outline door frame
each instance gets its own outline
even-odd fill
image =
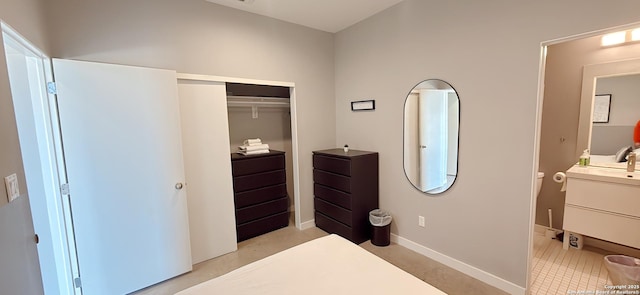
[[[231,77],[183,73],[177,73],[178,80],[184,80],[205,81],[225,83],[235,83],[288,87],[290,88],[290,107],[291,119],[292,151],[294,204],[294,216],[296,229],[297,228],[301,230],[307,228],[301,222],[300,203],[300,184],[299,153],[297,123],[297,107],[295,89],[295,83],[289,82],[250,79]]]
[[[61,192],[61,185],[67,183],[57,110],[57,103],[54,89],[49,90],[47,84],[53,80],[52,64],[50,58],[5,22],[0,21],[1,30],[3,34],[3,43],[5,34],[14,43],[38,60],[38,69],[42,71],[38,77],[38,89],[32,89],[32,95],[36,90],[39,95],[38,107],[31,106],[31,111],[34,118],[38,117],[40,122],[32,128],[22,129],[25,134],[34,134],[37,138],[40,158],[39,169],[42,173],[43,195],[34,194],[29,197],[35,233],[51,239],[38,245],[38,257],[41,268],[41,274],[45,293],[75,294],[80,295],[82,290],[74,285],[74,281],[79,275],[71,217],[69,199]],[[18,114],[16,114],[16,123],[21,124]],[[30,177],[25,175],[28,183]],[[47,153],[42,152],[43,148]]]

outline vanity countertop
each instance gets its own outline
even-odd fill
[[[576,178],[617,183],[640,186],[640,171],[628,172],[624,169],[590,166],[583,166],[575,165],[567,170],[566,174],[568,178]]]

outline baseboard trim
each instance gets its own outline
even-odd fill
[[[450,257],[395,234],[391,234],[391,240],[399,245],[414,251],[436,261],[463,273],[504,291],[510,294],[525,295],[526,293],[526,289],[505,280],[487,272]]]
[[[305,230],[311,228],[316,227],[315,223],[315,219],[313,219],[308,221],[300,223],[300,230]]]

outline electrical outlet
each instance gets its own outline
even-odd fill
[[[421,227],[425,227],[425,220],[424,216],[418,216],[418,225]]]
[[[19,190],[17,176],[14,172],[14,174],[7,176],[3,179],[5,180],[5,185],[7,193],[8,201],[10,202],[16,199],[19,195]]]

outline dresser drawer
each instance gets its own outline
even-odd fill
[[[352,209],[352,198],[350,194],[337,190],[331,188],[314,182],[314,194],[316,197],[337,205],[346,209]]]
[[[234,192],[241,192],[274,185],[284,183],[286,182],[286,175],[285,170],[277,170],[279,171],[274,171],[255,174],[245,176],[235,177],[233,178]]]
[[[317,227],[329,233],[334,233],[352,241],[353,241],[353,232],[351,228],[323,214],[317,211],[315,213],[315,222]]]
[[[245,223],[253,220],[262,218],[271,215],[282,212],[287,211],[289,206],[289,198],[286,196],[281,198],[271,201],[258,204],[251,206],[245,207],[240,209],[236,209],[236,223],[239,224]]]
[[[284,155],[280,154],[279,155],[255,157],[252,157],[244,159],[240,159],[232,161],[232,172],[233,176],[240,176],[270,171],[275,170],[281,170],[285,169],[285,160]]]
[[[269,216],[242,224],[237,225],[236,229],[237,231],[237,240],[242,241],[274,230],[288,226],[289,218],[289,212],[285,212]]]
[[[351,192],[351,178],[349,177],[323,171],[322,170],[314,169],[313,174],[314,182],[330,187],[349,193]]]
[[[324,214],[325,215],[330,217],[348,226],[352,226],[352,211],[348,210],[322,200],[318,198],[314,198],[314,202],[315,210]]]
[[[286,184],[277,184],[279,185],[270,186],[258,189],[241,192],[234,195],[235,207],[236,209],[261,203],[277,199],[287,195]]]
[[[343,175],[350,176],[351,174],[351,160],[335,157],[331,157],[320,155],[314,154],[313,159],[313,164],[314,168],[326,171]]]

